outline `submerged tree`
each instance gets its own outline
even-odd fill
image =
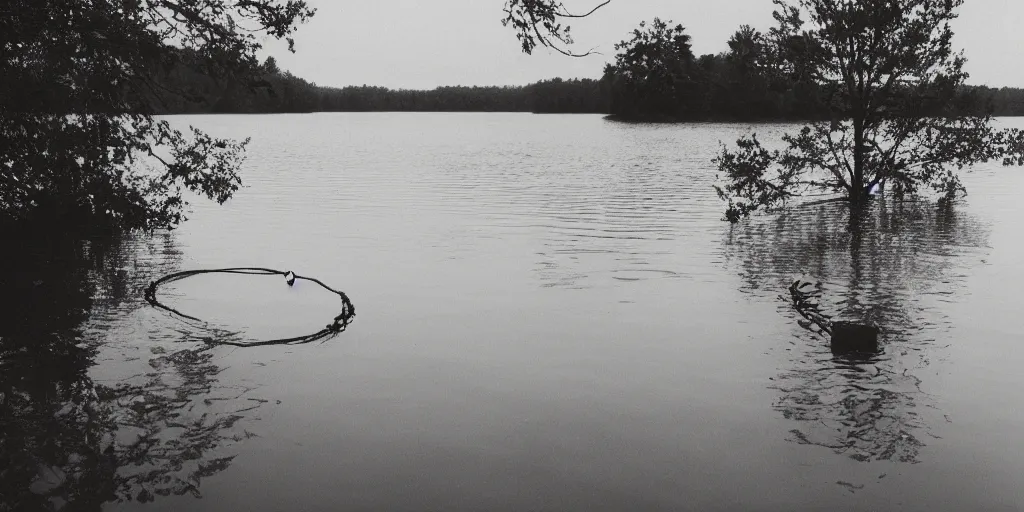
[[[991,116],[968,115],[973,99],[964,93],[964,55],[953,52],[951,24],[964,0],[774,0],[779,8],[774,15],[778,23],[771,38],[789,73],[813,79],[826,95],[832,121],[813,123],[796,134],[783,136],[784,150],[768,150],[755,135],[739,139],[737,150],[725,148],[715,160],[726,182],[715,187],[721,199],[730,201],[725,217],[734,222],[762,207],[772,208],[809,190],[844,193],[851,203],[864,202],[873,190],[889,185],[897,199],[930,187],[951,198],[964,191],[955,171],[973,164],[1001,158],[1004,165],[1024,165],[1024,134],[1019,130],[997,130],[991,126]]]

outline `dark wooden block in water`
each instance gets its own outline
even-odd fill
[[[874,353],[878,351],[878,342],[879,330],[877,326],[862,324],[846,321],[834,321],[832,326],[831,346],[833,353]]]

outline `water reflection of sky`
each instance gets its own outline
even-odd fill
[[[133,240],[58,264],[22,258],[28,273],[64,276],[8,310],[30,321],[1,323],[5,364],[24,346],[33,361],[61,362],[2,373],[7,438],[0,446],[2,481],[29,487],[18,495],[45,510],[53,497],[122,510],[510,510],[543,509],[782,510],[904,507],[910,509],[1019,507],[1023,462],[1013,453],[1024,419],[1019,390],[1018,291],[1023,280],[1015,177],[989,168],[966,176],[971,198],[948,211],[929,205],[878,205],[852,231],[845,211],[833,205],[762,216],[730,229],[709,186],[715,174],[709,163],[719,140],[732,140],[749,128],[741,125],[612,125],[592,116],[377,114],[297,116],[181,118],[224,136],[255,135],[245,174],[247,188],[224,207],[199,203],[192,218],[175,236]],[[256,350],[202,349],[192,327],[144,307],[140,291],[154,276],[181,268],[247,266],[287,268],[323,279],[352,295],[360,314],[352,329],[330,343]],[[180,283],[180,305],[226,324],[290,333],[273,309],[295,326],[324,323],[315,298],[278,296],[276,280],[228,287],[215,279]],[[825,341],[800,328],[787,302],[778,298],[797,275],[824,280],[827,310],[849,310],[883,324],[883,352],[870,361],[835,360]],[[68,420],[53,419],[80,392],[98,420],[68,406]],[[15,290],[30,290],[33,279],[12,280]],[[115,458],[101,457],[116,437]],[[139,494],[157,500],[140,508]],[[192,500],[193,485],[206,499]]]

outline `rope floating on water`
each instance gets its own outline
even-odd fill
[[[334,318],[332,323],[327,325],[322,329],[312,334],[290,338],[285,338],[261,341],[237,342],[222,339],[204,338],[205,343],[213,345],[226,345],[244,347],[280,345],[304,344],[330,338],[344,331],[353,320],[355,315],[355,308],[348,296],[343,292],[334,289],[316,278],[301,276],[288,271],[281,271],[267,268],[249,267],[239,268],[207,269],[183,271],[167,275],[151,283],[145,290],[145,299],[153,306],[167,311],[180,317],[198,322],[206,323],[201,319],[188,315],[160,302],[157,298],[157,289],[162,285],[197,275],[215,273],[257,275],[276,275],[285,276],[290,286],[296,279],[312,282],[339,296],[342,303],[341,313]]]

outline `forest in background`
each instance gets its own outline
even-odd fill
[[[324,87],[280,69],[271,56],[256,71],[257,80],[222,82],[186,68],[171,69],[165,76],[165,90],[176,91],[158,101],[157,114],[214,113],[289,113],[394,111],[413,112],[506,112],[610,114],[622,120],[655,121],[756,121],[824,119],[828,114],[820,86],[793,73],[780,73],[774,65],[764,35],[744,25],[729,40],[729,52],[694,57],[689,49],[689,39],[680,26],[673,27],[656,19],[654,23],[637,30],[632,41],[620,42],[615,63],[606,65],[602,79],[550,79],[523,86],[448,86],[427,90],[393,89],[377,86]],[[1003,116],[1024,116],[1024,89],[969,86],[962,92],[973,98],[964,113]]]
[[[273,58],[268,58],[259,71],[261,78],[251,83],[221,83],[188,69],[177,69],[167,76],[168,89],[182,92],[163,97],[158,113],[170,114],[189,113],[288,113],[396,111],[423,112],[530,112],[553,113],[608,113],[607,91],[601,91],[602,81],[590,79],[565,80],[557,78],[523,86],[449,86],[428,90],[393,89],[367,85],[336,88],[319,86],[278,68]]]

